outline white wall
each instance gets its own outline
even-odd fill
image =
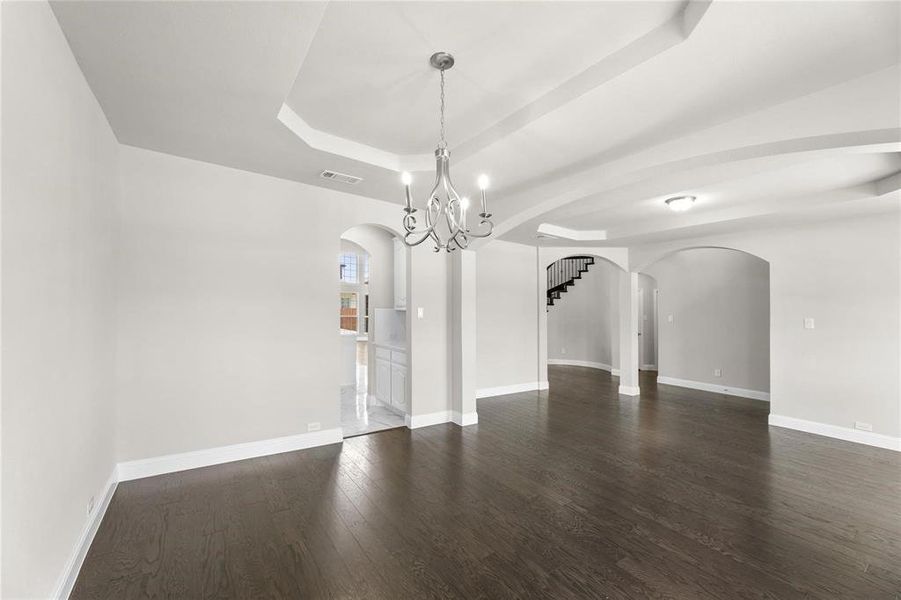
[[[323,430],[339,427],[338,344],[336,306],[339,290],[336,265],[341,233],[360,223],[400,223],[398,206],[264,176],[129,147],[121,147],[120,233],[118,251],[118,459],[131,460],[307,432],[308,423],[319,422]],[[446,399],[446,276],[443,257],[419,251],[411,306],[423,306],[425,319],[416,321],[414,335],[424,357],[410,367],[411,380],[430,392],[413,396],[413,411],[430,410],[437,402],[432,386],[436,380]]]
[[[2,278],[2,432],[2,598],[48,598],[53,592],[88,520],[87,505],[93,495],[98,506],[114,468],[113,340],[113,278],[112,247],[117,143],[96,100],[83,78],[48,4],[2,2]]]
[[[897,439],[901,433],[899,323],[901,268],[901,221],[896,213],[680,241],[631,249],[634,265],[639,270],[667,253],[684,247],[717,246],[739,249],[756,255],[770,262],[770,292],[771,414],[853,430],[855,421],[872,424],[874,433]],[[815,329],[804,329],[804,318],[815,318]]]
[[[538,379],[538,328],[536,298],[536,255],[533,247],[496,240],[477,251],[477,389],[484,390],[491,388],[530,384],[536,386]]]
[[[716,248],[695,248],[674,253],[646,269],[657,281],[659,292],[658,302],[661,319],[659,330],[659,376],[769,393],[769,266],[766,261],[739,251]],[[715,376],[714,369],[720,369],[722,376]]]
[[[614,354],[618,354],[618,348],[613,345],[613,330],[618,328],[617,313],[617,284],[620,268],[604,260],[597,258],[581,278],[548,309],[547,320],[548,360],[553,361],[570,361],[592,363],[609,369],[612,364]]]
[[[626,268],[628,264],[628,251],[624,248],[569,247],[534,247],[497,240],[493,240],[477,249],[477,353],[478,357],[477,378],[480,395],[507,392],[503,388],[516,387],[523,389],[547,385],[548,313],[546,309],[546,267],[560,258],[572,255],[595,255],[604,268],[612,267],[611,263]],[[615,349],[612,353],[613,367],[618,365],[619,332],[617,327],[611,327],[609,347]],[[611,314],[612,323],[618,319],[618,312]],[[610,304],[615,311],[617,302]]]
[[[450,298],[452,290],[448,284],[449,270],[448,266],[449,258],[446,252],[434,253],[424,244],[409,251],[406,267],[409,294],[407,300],[408,372],[413,374],[409,383],[412,416],[448,412],[452,410],[450,389],[452,368],[450,352],[451,337],[449,332],[451,321]],[[419,317],[419,308],[424,316]]]

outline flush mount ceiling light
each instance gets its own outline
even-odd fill
[[[694,196],[683,195],[670,198],[665,201],[666,205],[672,210],[676,212],[683,212],[689,210],[694,204],[696,197]]]
[[[469,199],[458,194],[450,180],[449,171],[449,154],[445,137],[445,71],[453,67],[454,59],[450,53],[437,52],[430,57],[431,66],[440,71],[440,132],[438,146],[435,151],[436,163],[436,181],[428,197],[424,214],[424,229],[417,229],[416,209],[412,205],[412,176],[405,171],[402,175],[402,182],[405,187],[405,203],[403,220],[405,244],[412,247],[420,244],[427,239],[433,240],[435,253],[441,250],[449,252],[467,247],[471,238],[484,238],[490,236],[494,226],[487,208],[486,190],[489,185],[489,178],[484,174],[479,176],[477,182],[481,196],[481,209],[478,225],[474,231],[467,226]]]

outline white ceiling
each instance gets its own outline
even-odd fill
[[[467,189],[482,170],[492,175],[491,201],[501,238],[533,244],[539,223],[606,232],[607,246],[821,215],[843,215],[897,207],[874,182],[901,170],[901,95],[899,83],[901,3],[893,2],[545,2],[95,2],[65,1],[52,5],[79,63],[121,143],[401,203],[397,171],[405,165],[424,172],[437,136],[437,76],[426,61],[433,50],[452,51],[459,62],[448,74],[448,134],[456,183]],[[701,201],[690,213],[674,215],[661,206],[662,197],[681,192],[698,195]],[[324,168],[365,178],[353,188],[317,178]],[[426,172],[416,173],[417,184],[433,177]]]
[[[683,172],[652,182],[642,182],[572,203],[543,215],[507,236],[522,243],[534,243],[536,228],[544,222],[575,230],[591,230],[603,232],[603,239],[592,245],[617,246],[630,245],[685,234],[735,231],[764,216],[779,217],[826,209],[846,216],[858,209],[869,212],[871,204],[885,209],[889,208],[871,182],[882,180],[901,171],[901,153],[870,153],[819,155],[783,155],[736,162],[713,169]],[[677,213],[666,208],[665,199],[680,194],[689,194],[697,197],[694,207],[689,211]],[[563,245],[570,242],[543,240],[543,245]]]
[[[438,134],[439,74],[427,64],[431,53],[440,50],[452,51],[457,62],[447,73],[447,111],[449,140],[452,147],[477,135],[518,109],[534,101],[623,46],[673,17],[683,5],[682,0],[663,2],[559,2],[525,2],[514,5],[498,2],[397,2],[331,3],[324,14],[320,26],[300,69],[296,85],[285,102],[312,127],[397,154],[432,153]]]

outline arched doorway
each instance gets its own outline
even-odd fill
[[[641,273],[654,279],[657,285],[659,318],[654,341],[658,349],[658,383],[769,401],[770,389],[770,280],[769,262],[755,255],[738,249],[719,247],[689,247],[668,251],[643,267]]]
[[[342,234],[338,265],[340,288],[339,318],[341,341],[340,367],[341,377],[341,423],[345,437],[375,432],[404,425],[409,409],[407,387],[406,249],[393,232],[381,226],[365,224],[352,227]]]
[[[618,386],[621,326],[619,310],[623,279],[627,274],[620,262],[603,254],[603,249],[580,250],[547,246],[538,250],[540,295],[544,297],[539,300],[539,369],[545,376],[550,388],[553,384],[552,372],[562,373],[566,370],[559,367],[589,368],[603,371],[613,387]]]

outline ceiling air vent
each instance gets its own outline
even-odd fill
[[[320,173],[320,177],[325,179],[339,182],[352,185],[355,185],[362,181],[362,178],[350,175],[327,170]]]

